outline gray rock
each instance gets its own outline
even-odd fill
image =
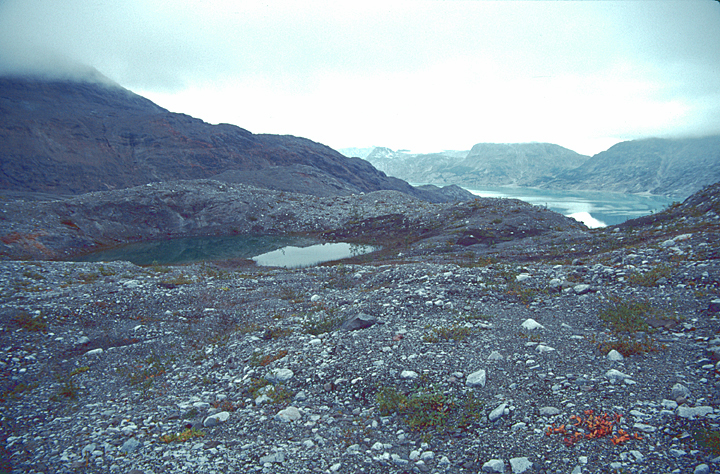
[[[278,369],[274,369],[267,377],[268,380],[273,383],[284,383],[293,378],[294,374],[292,370],[285,368]]]
[[[466,382],[466,386],[471,387],[485,387],[486,383],[486,371],[483,369],[481,369],[468,375]]]
[[[278,412],[275,417],[278,421],[287,422],[295,421],[299,420],[302,416],[298,409],[293,406],[288,406],[288,407]]]
[[[716,313],[720,312],[720,299],[713,299],[709,304],[708,308],[708,312],[712,313]]]
[[[626,380],[631,378],[631,376],[623,373],[615,369],[610,369],[605,373],[605,377],[609,379],[611,382],[620,381]]]
[[[677,416],[687,419],[699,418],[703,418],[708,415],[713,414],[714,409],[710,406],[703,406],[693,407],[683,406],[679,406],[676,412]]]
[[[505,411],[507,407],[507,403],[503,403],[497,407],[493,410],[491,412],[488,416],[489,421],[494,422],[501,418],[505,413]]]
[[[651,433],[656,431],[658,429],[657,428],[651,425],[640,423],[634,423],[633,428],[640,431],[647,433]]]
[[[511,458],[510,461],[511,469],[513,474],[522,474],[526,472],[532,468],[533,463],[529,461],[527,457],[517,457],[515,458]]]
[[[348,331],[358,330],[368,328],[372,326],[377,323],[377,319],[373,316],[362,313],[360,313],[352,317],[347,320],[342,324],[341,329]]]
[[[227,411],[223,411],[218,413],[217,413],[207,417],[204,421],[203,424],[204,427],[212,427],[224,422],[228,420],[230,415]]]
[[[544,326],[533,319],[531,318],[527,318],[521,325],[521,327],[527,330],[545,329],[544,328]]]
[[[417,372],[409,370],[403,370],[400,374],[400,378],[404,379],[408,379],[412,380],[417,378],[419,375]]]
[[[607,358],[612,361],[620,361],[624,360],[624,356],[616,350],[612,349],[607,355]]]
[[[709,474],[710,470],[710,469],[708,465],[703,463],[696,466],[693,472],[693,474]]]
[[[124,453],[128,454],[133,452],[139,447],[141,443],[135,438],[134,437],[125,441],[121,447],[120,450]]]
[[[261,464],[272,463],[281,463],[285,462],[285,454],[282,450],[278,452],[274,453],[261,457],[259,460]]]
[[[540,415],[545,416],[553,416],[557,415],[561,412],[558,408],[554,407],[546,406],[548,407],[544,407],[540,408]]]
[[[493,459],[484,463],[482,467],[482,472],[499,473],[504,473],[505,466],[503,460],[499,459]]]
[[[573,286],[573,290],[576,294],[581,295],[589,293],[591,290],[591,286],[587,284],[581,284]]]
[[[689,389],[680,383],[676,383],[671,390],[671,399],[676,400],[679,398],[683,398],[687,399],[691,396]]]
[[[490,355],[488,356],[488,360],[502,360],[505,358],[497,351],[492,351]]]

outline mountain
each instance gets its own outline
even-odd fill
[[[342,195],[379,190],[396,190],[431,201],[450,200],[439,190],[420,190],[397,178],[387,176],[362,159],[346,157],[326,146],[307,139],[292,136],[258,135],[230,124],[212,125],[187,115],[169,112],[146,99],[109,82],[51,81],[36,79],[2,77],[0,81],[0,191],[9,196],[26,196],[39,193],[46,195],[73,195],[102,190],[121,189],[153,182],[211,178],[250,184],[272,189],[324,196]],[[450,194],[457,195],[457,189],[452,189]]]
[[[430,154],[410,154],[395,152],[386,148],[376,148],[366,159],[385,173],[411,182],[460,185],[466,187],[499,186],[526,186],[543,177],[551,177],[563,171],[578,167],[589,158],[557,145],[544,143],[502,144],[478,143],[469,151],[447,151]]]
[[[698,138],[676,139],[664,139],[654,138],[622,142],[596,155],[575,169],[565,171],[550,179],[546,178],[537,181],[533,186],[556,189],[591,189],[627,193],[646,193],[679,197],[684,198],[707,185],[720,181],[720,135]]]

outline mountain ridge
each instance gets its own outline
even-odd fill
[[[463,152],[442,152],[427,154],[408,154],[381,147],[376,148],[365,158],[384,173],[417,183],[454,184],[469,188],[514,186],[561,190],[586,190],[659,195],[684,198],[703,188],[720,180],[720,134],[702,137],[669,139],[665,138],[650,138],[621,142],[604,151],[589,157],[555,144],[543,143],[478,143],[470,150]]]
[[[305,138],[283,135],[255,134],[234,125],[224,124],[212,125],[184,114],[172,113],[148,100],[121,87],[93,82],[53,81],[0,76],[0,190],[11,192],[44,193],[53,195],[74,195],[103,190],[121,189],[153,182],[212,178],[223,179],[225,173],[233,171],[232,182],[249,182],[267,188],[318,195],[344,195],[386,189],[400,191],[427,200],[441,201],[448,199],[440,190],[418,190],[400,179],[387,176],[363,160],[347,158],[329,147]],[[283,178],[278,180],[272,173],[258,173],[273,167]],[[313,167],[313,173],[307,173],[304,167]],[[290,183],[283,190],[282,183]]]

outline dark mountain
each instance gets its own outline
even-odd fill
[[[661,139],[655,138],[623,142],[615,145],[609,149],[594,156],[576,169],[565,171],[550,179],[537,180],[534,186],[556,189],[591,189],[627,193],[647,193],[679,197],[684,198],[707,185],[720,181],[720,135],[700,138],[676,139]]]
[[[0,190],[9,195],[21,193],[41,193],[53,195],[73,195],[94,191],[126,188],[153,182],[187,179],[217,178],[274,189],[318,195],[342,195],[386,189],[401,191],[427,200],[441,201],[450,199],[439,190],[419,190],[396,178],[386,176],[364,160],[346,157],[328,147],[310,140],[293,136],[257,135],[233,125],[212,125],[186,115],[169,112],[148,100],[118,86],[96,82],[47,81],[23,78],[0,78]]]
[[[376,148],[366,159],[379,169],[388,174],[411,182],[445,184],[455,184],[467,187],[498,186],[526,186],[543,177],[552,177],[561,172],[578,167],[589,158],[557,145],[544,143],[500,144],[488,143],[475,144],[470,151],[447,151],[430,154],[411,154],[396,152],[386,148]]]

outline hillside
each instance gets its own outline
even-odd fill
[[[118,86],[93,82],[50,82],[32,79],[0,78],[0,191],[9,196],[28,196],[37,193],[56,195],[75,195],[95,191],[121,189],[149,183],[188,179],[216,178],[236,183],[248,183],[266,188],[326,196],[392,189],[430,200],[445,200],[441,192],[416,190],[400,179],[386,176],[361,159],[346,157],[324,145],[293,136],[257,135],[233,125],[212,125],[183,114],[172,113],[137,95]]]
[[[609,149],[594,156],[579,167],[557,174],[554,178],[538,180],[533,186],[557,189],[592,189],[628,193],[646,193],[673,196],[684,198],[704,187],[720,180],[720,135],[698,138],[676,139],[665,139],[653,138],[619,143]]]
[[[390,176],[395,176],[410,182],[444,184],[454,184],[469,188],[488,186],[526,186],[542,178],[554,177],[561,172],[578,167],[589,158],[557,145],[542,143],[502,144],[478,143],[469,151],[447,151],[430,154],[411,154],[396,152],[386,148],[376,148],[365,159]]]

